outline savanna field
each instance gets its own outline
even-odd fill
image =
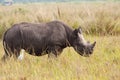
[[[2,37],[5,31],[13,25],[13,24],[23,22],[30,22],[35,23],[48,22],[54,20],[59,20],[67,24],[73,28],[77,28],[81,26],[86,40],[90,40],[90,42],[94,42],[95,41],[97,42],[95,47],[94,52],[90,57],[85,57],[81,56],[77,53],[76,53],[72,47],[65,48],[61,55],[56,59],[48,59],[47,55],[39,57],[32,56],[26,53],[25,52],[24,58],[22,61],[11,59],[5,63],[1,61],[0,62],[0,80],[120,80],[120,3],[118,2],[83,2],[81,3],[45,3],[15,4],[11,6],[6,6],[0,5],[0,58],[3,56],[4,52],[2,44]]]

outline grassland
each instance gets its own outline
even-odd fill
[[[57,59],[53,60],[49,60],[47,57],[47,55],[45,56],[39,57],[35,57],[28,54],[25,54],[25,56],[23,60],[21,61],[14,61],[11,57],[11,60],[6,63],[4,63],[0,62],[0,80],[119,80],[120,78],[119,73],[120,75],[120,46],[119,48],[120,42],[120,36],[104,37],[99,37],[87,36],[86,39],[88,39],[91,41],[97,40],[97,44],[95,48],[94,54],[89,57],[83,57],[76,53],[73,49],[74,48],[66,48],[63,52]],[[1,58],[3,54],[1,53],[4,53],[2,47],[0,46],[1,47],[0,50],[0,56]]]
[[[94,54],[89,57],[83,57],[76,53],[73,48],[66,48],[58,58],[54,60],[48,60],[47,55],[40,57],[35,57],[28,54],[25,54],[25,58],[21,61],[15,61],[11,58],[8,62],[4,63],[0,61],[0,80],[120,80],[120,27],[120,3],[56,3],[58,4],[53,3],[49,4],[45,3],[40,3],[42,4],[29,4],[25,5],[21,4],[17,4],[10,6],[0,6],[0,36],[1,38],[6,29],[8,29],[12,25],[16,23],[22,22],[24,21],[37,23],[42,22],[47,22],[53,20],[57,20],[55,19],[61,20],[70,25],[71,27],[76,28],[80,25],[85,33],[84,35],[86,39],[91,41],[92,43],[95,39],[97,43],[97,44],[94,51]],[[0,40],[0,58],[2,57],[4,52],[2,46],[2,40]]]
[[[12,6],[0,6],[0,37],[2,36],[3,32],[14,24],[16,23],[23,22],[36,22],[34,23],[47,22],[53,20],[60,20],[68,24],[72,27],[75,28],[81,26],[86,34],[103,35],[119,35],[120,33],[120,11],[119,6],[120,8],[120,3],[111,3],[113,2],[105,3],[103,2],[99,3],[95,2],[97,3],[54,3],[48,4],[50,3],[28,4],[16,4]]]

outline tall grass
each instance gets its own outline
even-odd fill
[[[92,41],[96,40],[97,42],[94,52],[90,57],[83,57],[76,53],[73,48],[66,48],[62,53],[57,59],[51,60],[47,58],[47,55],[39,57],[35,57],[30,55],[26,53],[24,59],[21,61],[14,61],[13,58],[9,59],[11,60],[5,63],[0,62],[0,80],[119,80],[120,78],[119,73],[120,75],[120,46],[119,48],[120,42],[120,36],[104,37],[99,37],[87,36],[85,37],[91,41]],[[0,42],[0,50],[1,50],[0,54],[0,58],[2,57],[4,52]]]
[[[73,48],[66,48],[58,58],[54,60],[48,60],[47,55],[45,56],[39,57],[35,57],[28,54],[25,54],[25,58],[21,61],[15,61],[11,58],[8,62],[4,63],[0,61],[0,80],[120,80],[120,46],[120,36],[116,36],[120,34],[120,3],[56,3],[58,4],[54,3],[49,4],[45,3],[40,3],[38,4],[15,4],[11,6],[0,6],[0,38],[6,30],[12,26],[14,24],[22,22],[32,22],[37,23],[46,22],[54,20],[61,20],[69,25],[74,28],[81,26],[83,30],[86,34],[92,34],[89,36],[85,36],[86,39],[92,41],[92,43],[95,39],[97,43],[93,54],[89,57],[83,57],[76,53]],[[2,57],[4,52],[3,49],[2,45],[2,41],[0,39],[0,58]],[[95,35],[105,35],[107,36],[100,36],[92,36]],[[110,36],[108,37],[107,35],[116,35],[114,36]]]
[[[47,4],[49,3],[29,4],[15,4],[11,6],[0,6],[0,38],[1,36],[5,30],[12,26],[13,24],[23,22],[32,22],[37,23],[46,22],[54,20],[60,20],[66,23],[70,26],[74,28],[81,26],[85,32],[85,33],[89,34],[100,35],[119,35],[120,33],[120,11],[119,6],[120,8],[120,3],[112,3],[108,2],[110,3],[55,3]]]

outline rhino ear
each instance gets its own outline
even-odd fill
[[[73,32],[74,35],[77,36],[79,32],[78,29],[75,29]]]
[[[77,37],[78,33],[82,34],[82,30],[80,26],[77,30],[76,28],[73,33],[74,33]]]

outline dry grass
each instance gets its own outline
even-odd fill
[[[60,20],[68,24],[72,27],[75,28],[79,26],[81,26],[85,32],[85,33],[89,34],[90,33],[96,35],[116,35],[120,34],[120,11],[119,6],[120,8],[120,3],[110,3],[112,2],[106,3],[102,3],[103,2],[99,3],[55,3],[47,4],[49,3],[29,4],[16,4],[12,6],[0,6],[0,37],[4,31],[8,28],[12,26],[13,24],[26,21],[29,22],[36,22],[34,23],[46,22],[54,20]]]
[[[87,40],[88,39],[91,41],[96,40],[97,42],[97,44],[93,55],[89,57],[83,57],[76,53],[73,49],[74,48],[66,48],[63,52],[58,58],[59,59],[51,60],[50,60],[46,57],[48,56],[35,57],[28,54],[25,54],[25,58],[21,61],[14,61],[11,57],[11,60],[6,63],[4,63],[0,62],[0,80],[119,80],[120,78],[119,73],[120,75],[120,46],[119,48],[120,42],[120,36],[108,37],[99,37],[87,36]],[[0,48],[1,52],[0,56],[1,58],[3,54],[1,53],[4,53],[2,47]],[[0,45],[2,46],[1,43]]]
[[[0,80],[120,80],[120,75],[119,77],[120,71],[120,36],[94,36],[90,35],[92,36],[84,36],[89,40],[93,42],[95,39],[97,42],[94,53],[91,57],[83,57],[77,54],[73,49],[74,48],[66,48],[58,59],[52,60],[48,60],[47,55],[45,56],[39,57],[35,57],[28,54],[25,54],[25,56],[24,60],[20,61],[14,61],[11,57],[11,60],[6,63],[4,63],[0,62]],[[53,20],[57,20],[55,19],[61,20],[69,25],[74,28],[78,27],[80,25],[82,26],[83,30],[86,34],[90,33],[96,35],[119,35],[120,33],[120,3],[56,3],[58,4],[54,3],[49,4],[45,3],[40,3],[42,4],[26,4],[28,5],[20,4],[16,4],[12,6],[0,6],[0,37],[3,35],[4,31],[13,25],[13,24],[25,21],[30,22],[40,23],[41,22],[47,22]],[[2,40],[0,43],[0,58],[1,58],[4,52],[2,46]]]

